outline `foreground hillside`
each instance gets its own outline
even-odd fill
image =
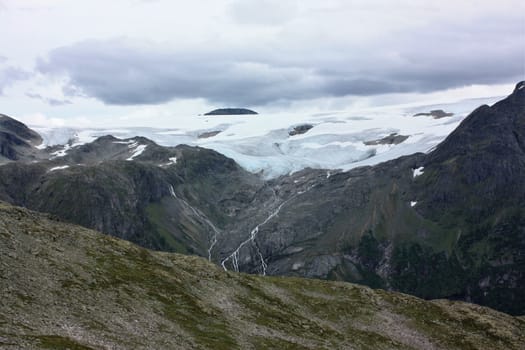
[[[124,349],[128,348],[171,349],[207,348],[214,349],[301,348],[338,349],[521,349],[525,344],[525,321],[490,309],[460,302],[440,301],[425,301],[406,295],[370,289],[346,283],[290,278],[263,277],[227,272],[201,258],[149,251],[127,242],[76,226],[59,222],[42,214],[0,203],[0,290],[0,347],[8,349]]]

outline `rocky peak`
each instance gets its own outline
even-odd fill
[[[24,124],[6,115],[0,114],[0,131],[8,132],[24,140],[32,143],[36,145],[42,142],[42,139],[38,133],[29,128]]]
[[[513,93],[517,93],[519,90],[523,90],[525,87],[525,81],[522,81],[518,83],[517,84]]]
[[[29,128],[24,124],[8,116],[0,114],[0,163],[8,161],[19,160],[26,159],[38,152],[34,146],[35,146],[41,143],[42,139],[39,134]]]
[[[525,143],[525,82],[519,82],[511,95],[491,106],[483,105],[474,110],[436,149],[431,155],[430,160],[434,162],[440,162],[455,156],[466,156],[471,157],[481,152],[485,154],[488,152],[498,156],[503,156],[515,154],[513,150],[523,154]]]

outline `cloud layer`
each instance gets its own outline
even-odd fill
[[[36,71],[45,77],[67,82],[63,89],[64,95],[72,99],[78,96],[92,97],[110,105],[162,104],[172,100],[203,99],[214,105],[256,106],[330,97],[429,92],[475,84],[498,84],[521,80],[525,74],[525,17],[525,6],[516,0],[501,0],[497,3],[486,1],[443,1],[438,4],[404,0],[394,3],[384,0],[329,0],[321,2],[312,0],[256,0],[204,1],[206,6],[183,5],[176,1],[129,1],[127,7],[119,0],[111,5],[125,9],[120,15],[124,20],[98,32],[91,38],[83,32],[79,40],[68,39],[66,44],[52,49],[38,60]],[[0,90],[20,78],[22,73],[4,69],[0,74]],[[161,24],[145,26],[136,18],[155,18]],[[173,21],[164,13],[173,13],[177,20]],[[192,16],[199,14],[203,18],[184,18],[185,14]],[[152,30],[142,33],[135,28]]]
[[[28,79],[33,75],[28,72],[23,70],[15,67],[8,66],[4,68],[0,68],[0,95],[4,94],[4,89],[14,84],[15,82]],[[2,62],[2,57],[0,57],[0,65]]]

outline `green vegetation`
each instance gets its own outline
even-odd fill
[[[3,300],[0,306],[0,342],[20,348],[67,349],[129,348],[212,349],[261,349],[275,347],[321,349],[347,348],[366,349],[398,349],[434,347],[452,349],[520,349],[525,342],[525,321],[482,307],[456,302],[429,302],[408,296],[345,283],[293,278],[254,276],[227,272],[201,258],[168,253],[153,252],[126,242],[79,227],[50,220],[42,215],[0,203],[0,232],[4,242],[0,247],[0,275],[7,283],[2,285]],[[369,237],[362,247],[374,251],[374,241]]]
[[[155,241],[152,246],[156,246],[163,251],[169,251],[184,254],[189,254],[188,245],[183,242],[178,241],[176,237],[169,228],[166,222],[169,217],[164,208],[160,203],[152,203],[147,206],[145,211],[148,222],[146,226],[147,229],[150,234],[148,238]]]
[[[63,350],[93,350],[93,348],[82,345],[66,337],[58,336],[40,336],[36,337],[40,342],[40,346],[44,349]]]
[[[390,278],[394,288],[429,299],[438,298],[443,294],[450,295],[458,294],[461,292],[467,277],[463,269],[455,256],[447,257],[444,252],[436,253],[430,248],[416,244],[395,247],[391,262],[393,269],[393,273]]]

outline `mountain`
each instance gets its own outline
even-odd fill
[[[525,90],[521,82],[509,97],[491,107],[483,106],[471,113],[452,134],[430,154],[415,154],[370,167],[357,168],[346,172],[333,172],[307,170],[272,181],[270,187],[278,189],[277,200],[272,199],[257,206],[264,209],[229,229],[228,239],[219,239],[216,250],[224,253],[217,258],[227,268],[246,272],[323,278],[350,281],[407,293],[430,299],[441,298],[469,300],[514,314],[525,314],[525,213],[523,205],[525,201],[525,157],[523,145],[525,138]]]
[[[203,114],[207,116],[214,115],[254,115],[258,114],[258,113],[252,110],[244,108],[219,108],[221,109],[216,109],[207,113]]]
[[[8,116],[0,114],[0,164],[1,164],[7,161],[12,161],[31,157],[34,153],[38,153],[31,147],[38,145],[43,141],[39,134],[29,128],[24,124]]]
[[[409,296],[345,283],[293,278],[265,277],[227,272],[201,258],[146,250],[130,243],[77,226],[60,222],[52,217],[0,203],[0,271],[2,300],[0,304],[0,347],[8,349],[163,349],[244,349],[275,348],[342,349],[521,349],[525,341],[525,321],[490,309],[470,304],[440,300],[430,302]]]
[[[122,140],[109,136],[103,136],[91,143],[51,153],[51,159],[35,163],[14,162],[0,167],[0,199],[36,210],[54,214],[65,220],[98,230],[111,235],[129,240],[149,248],[208,256],[208,249],[217,231],[216,226],[232,220],[230,216],[247,202],[264,184],[259,177],[244,170],[232,161],[211,150],[184,146],[169,148],[162,147],[147,139],[138,137],[132,139]]]
[[[347,281],[411,294],[427,299],[447,298],[471,301],[515,315],[525,315],[525,228],[523,176],[525,165],[523,157],[525,88],[521,82],[509,97],[493,105],[477,108],[440,144],[430,153],[416,153],[371,166],[358,167],[348,170],[306,168],[288,175],[267,179],[264,175],[247,171],[232,159],[212,150],[191,146],[164,147],[142,136],[124,139],[101,135],[91,143],[49,147],[41,152],[48,157],[37,162],[21,160],[0,166],[0,199],[32,209],[49,213],[61,218],[150,248],[203,256],[225,269],[256,274],[296,276]],[[415,135],[388,133],[382,137],[370,137],[371,147],[396,149],[404,144],[414,148],[410,140]],[[289,136],[289,129],[281,130],[287,138],[301,138],[303,146],[323,125],[318,123],[303,134]],[[421,118],[423,123],[438,123],[434,118]]]

